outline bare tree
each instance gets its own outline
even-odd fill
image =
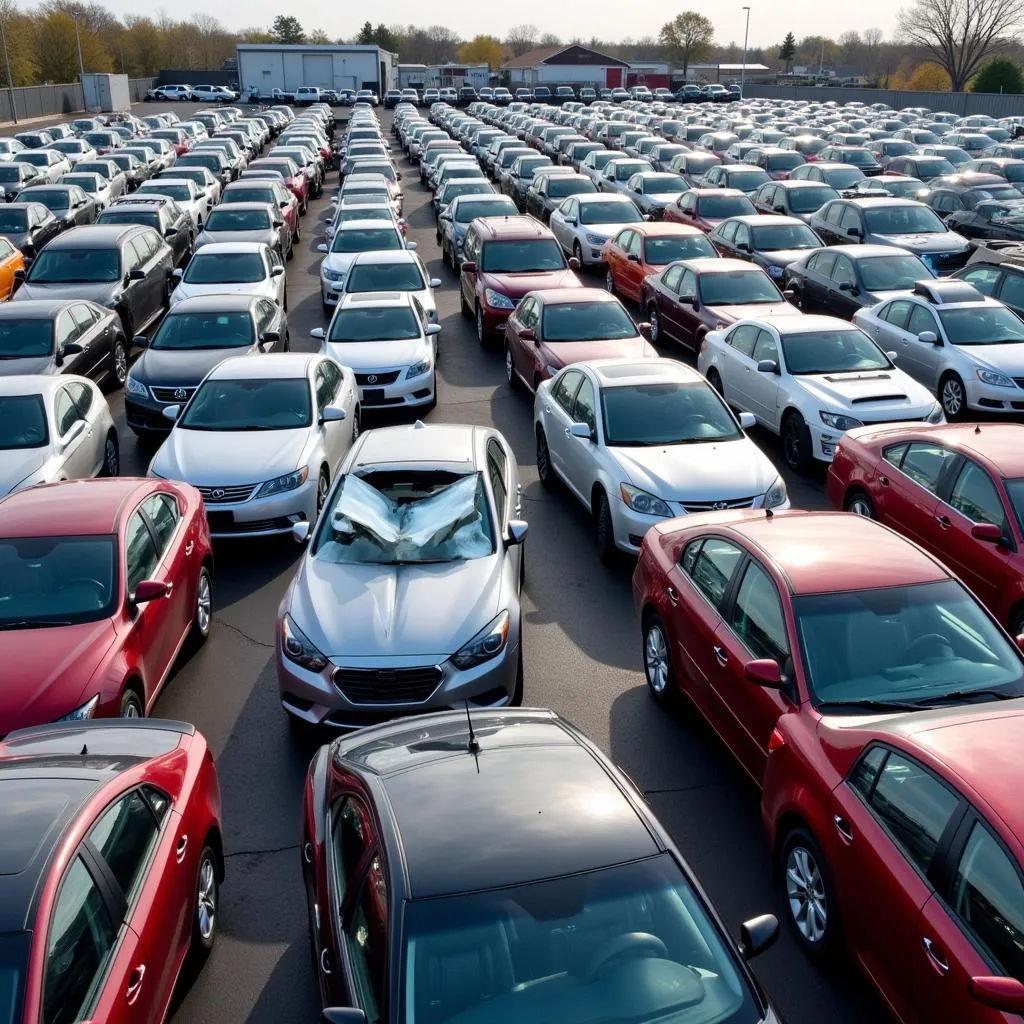
[[[517,57],[536,47],[539,34],[537,27],[531,24],[522,24],[512,27],[507,33],[505,41],[506,45],[511,51],[513,55]]]
[[[560,37],[553,33],[548,32],[543,34],[538,41],[538,46],[543,47],[548,47],[561,46],[562,44]]]
[[[1024,0],[915,0],[914,4],[900,12],[899,27],[905,42],[923,49],[949,74],[953,91],[962,91],[986,58],[993,53],[1024,19]]]

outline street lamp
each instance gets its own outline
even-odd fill
[[[745,80],[745,70],[747,58],[747,53],[749,30],[750,10],[750,6],[745,6],[740,9],[746,11],[746,22],[741,69],[741,80],[740,85],[741,99],[745,98],[744,94]]]

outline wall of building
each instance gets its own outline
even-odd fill
[[[744,85],[747,98],[762,98],[784,100],[805,100],[815,102],[833,101],[838,103],[859,102],[867,104],[884,103],[895,109],[922,106],[935,111],[947,111],[963,116],[982,113],[995,117],[1024,115],[1024,95],[907,91],[860,88],[772,86],[748,82]]]
[[[539,65],[532,68],[515,68],[507,70],[510,86],[526,86],[545,85],[552,86],[562,84],[578,86],[588,85],[596,87],[604,87],[609,69],[602,65]]]
[[[304,85],[336,89],[352,89],[371,88],[382,91],[393,86],[393,55],[378,48],[297,47],[268,45],[257,49],[238,49],[238,79],[244,96],[254,88],[267,95],[275,88],[292,91]]]
[[[19,121],[45,117],[56,117],[81,113],[86,108],[81,83],[65,83],[61,84],[16,88],[12,91],[7,88],[0,90],[0,121],[11,127],[16,116]],[[129,99],[133,103],[142,101],[147,90],[152,87],[156,80],[151,78],[129,79]]]

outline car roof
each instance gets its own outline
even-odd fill
[[[379,291],[370,292],[343,293],[338,304],[339,308],[360,307],[370,307],[374,308],[389,307],[407,307],[412,305],[413,299],[411,292],[399,291]],[[380,221],[367,223],[380,224]]]
[[[0,396],[24,396],[36,394],[49,394],[70,380],[81,380],[81,378],[65,374],[18,374],[9,376],[0,375]]]
[[[917,255],[899,247],[876,244],[849,244],[832,246],[814,251],[825,251],[848,256],[856,260],[875,257],[905,255]]]
[[[509,217],[480,219],[476,223],[476,228],[482,240],[500,240],[506,238],[527,238],[546,239],[552,237],[549,229],[532,218],[527,216],[507,216]],[[576,195],[577,199],[584,197]]]
[[[399,249],[395,250],[379,250],[357,253],[352,264],[358,263],[363,264],[414,263],[418,262],[414,252],[407,249]],[[376,222],[378,226],[382,222]]]
[[[717,188],[709,187],[707,188],[692,188],[687,194],[692,194],[699,200],[715,196],[738,197],[746,195],[741,190],[732,188]],[[750,170],[756,170],[760,169],[751,165]]]
[[[772,215],[754,213],[734,216],[729,218],[725,223],[741,223],[751,226],[776,226],[780,225],[793,226],[805,224],[799,218],[787,215],[772,214]]]
[[[698,226],[668,221],[655,221],[653,222],[642,222],[630,224],[629,229],[635,231],[646,238],[656,237],[704,235],[703,231]]]
[[[586,367],[590,369],[602,387],[641,385],[663,382],[696,383],[705,382],[705,378],[694,368],[677,360],[659,357],[640,360],[626,357],[591,360],[574,364],[577,367]]]
[[[261,253],[269,248],[265,243],[248,241],[226,241],[207,243],[197,250],[195,255],[203,254],[208,255],[248,253]]]
[[[821,188],[828,187],[827,183],[811,179],[801,179],[789,179],[767,183],[780,187],[787,191],[793,189],[799,189],[811,187]]]
[[[80,248],[91,248],[120,245],[124,240],[141,231],[150,230],[141,225],[133,224],[103,225],[94,224],[74,227],[58,235],[47,243],[47,248],[75,249]]]
[[[377,775],[399,838],[412,899],[484,890],[599,869],[659,854],[664,850],[602,756],[550,711],[473,712],[473,729],[480,753],[469,753],[469,726],[464,712],[435,715],[424,721],[394,723],[387,731],[386,752],[380,749],[381,730],[374,730],[373,741],[341,741],[334,758],[343,765],[351,761]],[[444,828],[437,827],[437,793],[443,793],[448,813]]]
[[[840,201],[844,203],[851,204],[862,209],[873,209],[883,207],[920,207],[924,205],[915,200],[890,196],[880,197],[865,196],[861,198],[853,197],[843,197],[839,200],[833,200],[833,202]]]
[[[878,428],[858,428],[858,434],[865,434],[870,440],[879,440],[884,444],[896,443],[913,436],[934,438],[966,454],[975,456],[984,462],[988,462],[1001,475],[1010,479],[1024,476],[1024,424],[1016,423],[987,422],[982,424],[968,423],[950,423],[934,425],[918,424],[891,424],[888,429]]]
[[[212,313],[242,311],[248,310],[258,301],[258,297],[252,294],[240,293],[222,293],[218,294],[206,294],[183,298],[169,309],[164,316],[170,317],[186,313]],[[212,244],[202,248],[212,248]]]
[[[127,477],[115,477],[78,480],[38,485],[13,492],[0,500],[0,535],[8,537],[110,534],[114,532],[121,508],[136,496],[144,493],[153,485],[151,480]]]
[[[233,212],[252,212],[257,211],[268,212],[266,211],[274,212],[273,204],[256,201],[247,201],[245,202],[233,203],[223,209],[229,209]],[[212,213],[216,211],[219,207],[215,207],[209,211]]]
[[[298,379],[306,376],[311,362],[319,357],[319,353],[299,352],[279,352],[266,354],[258,359],[253,359],[248,356],[230,356],[221,361],[209,374],[207,379],[216,380],[249,380]]]
[[[748,261],[726,257],[702,257],[681,261],[681,263],[701,275],[743,271],[749,272],[754,271],[763,273],[760,267]]]
[[[476,445],[478,432],[487,429],[468,424],[425,424],[418,420],[416,423],[372,429],[363,433],[353,470],[365,469],[382,464],[407,464],[424,463],[433,466],[441,465],[460,473],[476,468]]]
[[[561,287],[557,288],[546,289],[530,293],[543,305],[555,305],[568,302],[577,303],[581,302],[594,303],[610,303],[619,304],[619,300],[605,289],[593,287]]]
[[[61,298],[46,298],[42,299],[30,299],[0,304],[0,320],[7,319],[37,318],[41,319],[50,318],[73,303],[85,300]]]

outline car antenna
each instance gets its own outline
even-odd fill
[[[468,699],[464,700],[469,733],[468,748],[468,752],[477,757],[481,750],[480,744],[476,738],[471,718]],[[479,765],[477,761],[477,769],[479,773]]]
[[[976,435],[981,433],[980,427],[980,423],[976,423],[974,432]]]
[[[771,508],[766,508],[766,519],[770,520],[775,516]]]
[[[83,744],[83,746],[79,756],[83,757],[88,756],[88,751],[87,744]]]

